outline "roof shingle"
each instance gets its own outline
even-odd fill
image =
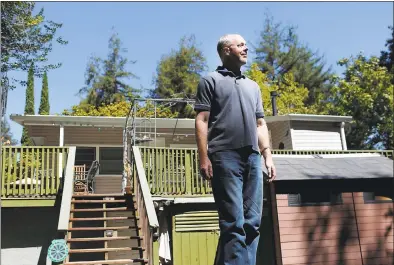
[[[309,155],[296,155],[298,156],[285,155],[273,156],[273,158],[277,171],[276,181],[291,180],[333,179],[359,179],[382,178],[393,178],[393,160],[380,155],[364,155],[357,156],[353,155],[330,155],[313,156]]]

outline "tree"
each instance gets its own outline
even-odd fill
[[[267,78],[276,83],[280,86],[286,73],[292,73],[294,77],[294,81],[308,89],[309,94],[306,100],[307,105],[314,104],[319,93],[329,90],[329,82],[331,75],[331,68],[325,69],[325,63],[323,60],[323,56],[319,56],[317,52],[313,52],[308,46],[300,43],[294,26],[283,26],[282,23],[276,23],[271,15],[266,14],[263,29],[260,34],[258,43],[254,46],[256,55],[254,62],[257,63],[262,72],[266,74]]]
[[[351,130],[347,132],[347,142],[350,149],[369,149],[379,147],[391,150],[394,148],[393,139],[393,92],[394,86],[391,82],[393,75],[388,72],[387,68],[379,65],[379,58],[374,56],[367,58],[361,54],[356,55],[358,56],[343,59],[339,61],[339,65],[347,67],[342,78],[335,77],[335,85],[332,90],[328,99],[329,104],[327,105],[329,114],[338,115],[348,115],[352,116],[354,120],[351,124]]]
[[[385,48],[386,46],[388,50],[386,51],[381,51],[380,61],[380,65],[386,67],[388,71],[389,72],[393,74],[394,74],[394,27],[390,26],[389,28],[391,31],[391,38],[387,39],[386,41]],[[394,79],[393,82],[394,84]]]
[[[154,78],[155,89],[153,91],[152,96],[155,98],[176,98],[193,99],[195,98],[196,90],[201,75],[207,68],[206,60],[201,50],[197,46],[195,36],[192,35],[188,37],[182,37],[177,50],[173,50],[167,55],[162,56],[157,68],[157,72]],[[188,104],[177,104],[174,109],[181,112],[182,117],[189,117],[193,116],[193,110]]]
[[[4,146],[15,145],[17,144],[17,140],[13,138],[13,133],[12,135],[11,130],[8,121],[4,118],[5,119],[1,119],[1,128],[2,134],[1,139],[3,147]]]
[[[94,105],[84,106],[77,105],[72,107],[71,110],[64,110],[62,115],[81,116],[103,116],[122,117],[126,117],[130,111],[131,106],[132,107],[130,102],[120,101],[121,102],[111,103],[107,105],[103,105],[97,108]],[[137,117],[154,117],[154,104],[148,101],[145,105],[138,104],[136,107],[137,109]],[[177,117],[178,113],[172,112],[170,108],[162,105],[163,104],[156,104],[156,118],[172,118]]]
[[[27,83],[26,96],[24,114],[31,115],[35,115],[34,104],[34,67],[33,63],[32,63],[28,72],[28,78]],[[32,145],[32,143],[30,137],[28,136],[28,132],[26,127],[24,127],[23,130],[21,140],[21,144],[24,145],[28,145],[26,146]]]
[[[49,115],[50,111],[49,94],[48,82],[47,73],[44,73],[42,86],[41,97],[40,101],[39,112],[37,112],[41,115]]]
[[[15,70],[27,71],[33,62],[35,66],[33,69],[34,74],[40,77],[43,73],[61,66],[61,63],[53,64],[48,64],[48,56],[52,49],[52,43],[55,41],[61,45],[68,44],[60,37],[54,39],[58,29],[62,27],[62,24],[45,20],[44,9],[42,9],[35,15],[32,14],[35,6],[35,2],[9,1],[1,1],[1,71],[3,75],[2,80],[2,85],[8,84],[8,79],[6,73]],[[15,83],[26,84],[24,80],[11,79],[9,86],[10,89],[15,88]]]
[[[283,81],[281,86],[279,86],[274,82],[268,78],[266,74],[261,72],[259,67],[257,63],[253,63],[248,71],[244,72],[248,77],[256,82],[259,86],[261,90],[262,98],[264,106],[264,111],[266,116],[272,116],[272,104],[270,96],[270,91],[277,91],[280,95],[277,99],[277,106],[279,115],[283,115],[293,113],[304,114],[311,113],[315,113],[316,109],[312,107],[306,107],[304,102],[308,96],[308,90],[304,87],[295,82],[294,77],[291,73],[287,73],[283,75]]]
[[[126,83],[125,83],[124,79],[137,78],[133,73],[126,70],[126,66],[128,63],[135,64],[137,61],[130,61],[121,54],[128,51],[121,47],[122,45],[117,33],[115,33],[110,37],[108,46],[110,50],[107,59],[103,59],[92,56],[88,63],[85,76],[85,86],[79,90],[79,94],[86,97],[81,103],[81,107],[86,106],[87,108],[92,105],[98,108],[102,105],[106,105],[137,97],[139,90],[135,89]]]

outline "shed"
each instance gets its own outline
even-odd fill
[[[319,264],[335,265],[339,264],[354,265],[378,264],[383,265],[392,265],[394,261],[393,220],[393,195],[394,191],[393,174],[393,160],[379,155],[368,154],[316,155],[275,156],[274,160],[277,168],[277,180],[270,186],[275,198],[271,203],[275,240],[275,252],[278,265]]]

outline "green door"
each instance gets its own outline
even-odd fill
[[[173,265],[212,265],[214,261],[219,236],[218,215],[216,211],[191,211],[173,216]]]

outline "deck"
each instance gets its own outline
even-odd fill
[[[2,156],[1,183],[1,207],[21,207],[54,206],[56,200],[59,196],[59,191],[67,161],[68,147],[45,146],[41,147],[9,146],[3,148]],[[209,182],[201,178],[198,168],[198,153],[196,148],[170,148],[138,147],[148,186],[153,199],[160,200],[160,198],[173,200],[180,204],[189,201],[195,201],[208,202],[212,201],[212,189]],[[340,150],[336,151],[318,150],[301,151],[297,150],[273,150],[274,155],[302,155],[335,154],[377,153],[393,159],[393,150]]]

